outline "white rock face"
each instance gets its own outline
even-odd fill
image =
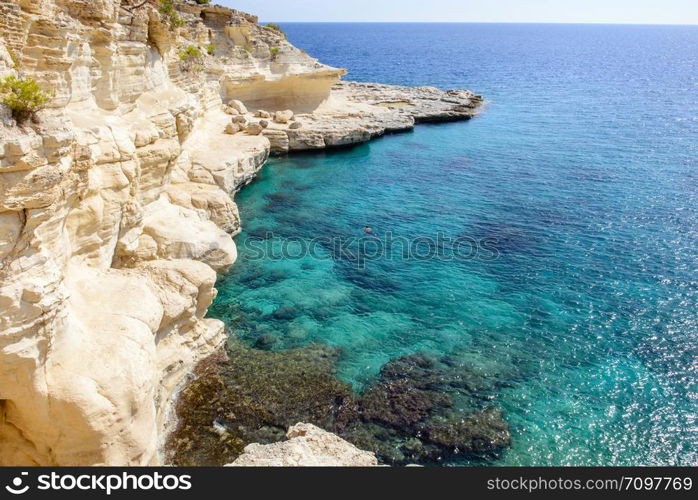
[[[204,318],[215,296],[216,271],[225,272],[238,256],[231,236],[240,231],[240,217],[232,196],[255,177],[270,155],[358,143],[389,131],[411,128],[418,118],[457,119],[472,115],[478,101],[473,94],[447,94],[435,89],[408,89],[360,84],[333,87],[345,71],[323,65],[290,45],[278,31],[258,25],[252,16],[222,7],[182,2],[178,10],[185,26],[173,31],[152,2],[130,12],[120,0],[0,0],[0,77],[13,74],[33,78],[56,96],[35,122],[16,124],[7,108],[0,104],[0,466],[159,465],[175,392],[198,361],[214,352],[224,341],[223,323]],[[248,109],[265,109],[264,118],[279,110],[287,121],[243,132],[252,120]],[[193,45],[205,54],[208,44],[216,44],[215,56],[204,55],[199,65],[183,65],[177,52]],[[319,439],[313,430],[300,441],[314,447]],[[417,112],[402,112],[406,98],[414,101]],[[294,113],[303,123],[302,128],[288,127]]]
[[[266,445],[253,444],[246,447],[244,453],[230,465],[236,467],[372,467],[378,465],[378,461],[373,453],[360,450],[346,441],[313,425],[300,423],[290,428],[286,436],[288,441]]]

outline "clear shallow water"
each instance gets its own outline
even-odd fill
[[[213,313],[251,344],[264,334],[277,337],[276,350],[318,342],[344,348],[338,375],[362,390],[389,359],[418,352],[453,356],[497,382],[496,405],[504,409],[512,429],[513,445],[496,463],[503,465],[633,465],[698,463],[697,391],[698,287],[698,50],[698,27],[482,25],[417,25],[284,24],[292,42],[327,63],[349,68],[354,80],[473,89],[490,101],[484,114],[472,122],[418,127],[414,133],[392,136],[353,149],[273,160],[238,197],[245,230],[237,239],[241,257],[229,276],[222,277]],[[461,261],[381,259],[358,269],[355,262],[335,257],[328,246],[319,247],[317,258],[262,260],[244,243],[271,230],[279,237],[359,237],[367,224],[381,237],[387,233],[408,238],[437,235],[497,238],[498,259]]]

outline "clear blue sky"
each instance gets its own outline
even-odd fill
[[[260,16],[261,21],[358,22],[552,22],[575,23],[674,24],[698,24],[698,0],[260,0],[212,0],[218,3]]]

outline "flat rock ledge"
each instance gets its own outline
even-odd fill
[[[361,103],[383,108],[413,117],[417,123],[457,121],[468,120],[475,116],[483,102],[483,97],[468,90],[442,90],[435,87],[414,87],[344,81],[340,81],[331,90],[332,97],[345,100],[354,103]]]
[[[389,133],[405,132],[413,129],[417,123],[429,123],[463,121],[470,119],[477,115],[483,103],[483,97],[466,90],[442,90],[432,87],[409,87],[357,82],[340,82],[333,86],[328,99],[311,113],[294,114],[291,110],[273,113],[263,110],[249,110],[232,117],[229,133],[250,133],[250,126],[270,140],[271,154],[279,156],[295,152],[329,149],[360,144]],[[246,127],[239,127],[240,122]]]
[[[244,454],[228,466],[235,467],[369,467],[378,466],[378,461],[373,453],[361,450],[344,440],[311,424],[300,423],[290,428],[286,436],[288,440],[283,442],[266,445],[253,444],[246,446]]]

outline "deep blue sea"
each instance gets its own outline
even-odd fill
[[[361,391],[390,359],[417,352],[452,356],[498,383],[495,400],[511,426],[513,443],[495,465],[698,465],[698,43],[698,27],[457,24],[282,24],[292,43],[328,64],[347,68],[351,80],[470,89],[487,98],[484,113],[470,122],[419,127],[412,133],[393,135],[352,149],[271,160],[256,181],[237,196],[245,230],[237,239],[241,257],[229,276],[222,277],[213,314],[224,319],[238,336],[253,344],[263,334],[275,336],[278,350],[320,342],[344,348],[338,374]],[[261,258],[244,242],[272,230],[278,238],[295,237],[287,251],[319,237],[359,238],[368,224],[376,237],[435,238],[438,232],[452,238],[496,241],[497,259],[400,258],[394,251],[361,267],[324,245],[305,258]]]

